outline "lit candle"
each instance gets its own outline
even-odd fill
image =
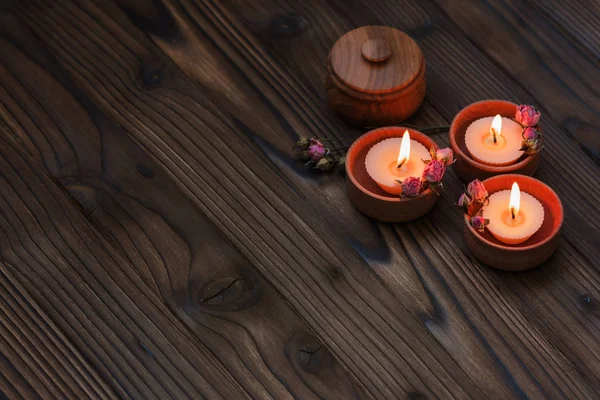
[[[493,236],[500,241],[507,244],[517,244],[527,241],[541,226],[544,219],[544,209],[542,205],[536,198],[525,192],[520,192],[518,184],[514,182],[511,189],[495,192],[489,198],[489,202],[483,209],[483,217],[489,220],[488,229]]]
[[[421,178],[426,165],[422,160],[427,160],[431,159],[428,149],[420,143],[411,139],[408,131],[405,131],[402,138],[389,138],[382,141],[373,146],[367,154],[365,161],[366,170],[370,177],[385,191],[394,195],[400,195],[402,192],[401,181],[408,177],[414,177]]]
[[[491,165],[508,165],[513,164],[522,156],[523,152],[520,150],[522,146],[522,134],[523,130],[522,126],[513,120],[496,115],[495,117],[487,117],[476,120],[467,128],[465,136],[465,144],[472,157],[479,162]]]

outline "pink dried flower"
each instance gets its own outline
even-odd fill
[[[537,130],[532,127],[528,127],[524,129],[522,136],[525,141],[536,140],[539,138],[539,134]]]
[[[420,193],[422,186],[421,179],[414,177],[407,177],[402,182],[402,194],[406,196],[416,196]]]
[[[424,170],[423,175],[423,179],[431,183],[436,183],[441,181],[444,175],[446,169],[445,165],[442,161],[436,160],[431,160],[427,165]]]
[[[468,196],[467,194],[463,193],[459,198],[457,204],[457,205],[466,209],[471,204],[471,200]]]
[[[515,119],[517,122],[526,127],[535,126],[538,124],[541,116],[541,113],[534,108],[536,107],[529,105],[519,105],[516,112]]]
[[[480,180],[476,179],[470,183],[467,188],[467,192],[468,196],[472,199],[472,201],[484,202],[488,195],[488,193],[484,185]]]
[[[478,215],[475,216],[471,218],[471,223],[473,227],[474,228],[479,231],[483,232],[485,228],[485,226],[489,224],[489,220],[483,218],[485,217]]]
[[[319,140],[312,138],[310,140],[310,144],[308,147],[308,155],[314,162],[318,161],[324,157],[327,151],[325,147]]]
[[[453,161],[453,151],[449,148],[442,148],[444,149],[439,149],[436,153],[436,159],[443,162],[446,165],[450,165]]]

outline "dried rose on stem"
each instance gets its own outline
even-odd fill
[[[485,219],[482,215],[477,215],[470,218],[471,226],[472,224],[473,228],[480,232],[484,232],[485,228],[489,223],[489,219]]]
[[[335,149],[331,149],[323,144],[323,141],[343,141],[345,140],[331,139],[320,139],[315,137],[309,138],[303,137],[298,140],[293,148],[294,153],[297,158],[306,162],[306,165],[313,165],[313,169],[323,170],[321,171],[329,170],[337,166],[344,166],[346,158],[345,155],[346,147]],[[340,156],[334,155],[334,152],[339,152],[341,151],[344,153]]]
[[[406,196],[411,197],[417,196],[420,192],[422,188],[422,183],[420,178],[414,177],[409,177],[404,179],[401,183],[402,187],[402,197]]]
[[[522,125],[523,129],[522,137],[523,137],[521,150],[526,154],[531,155],[537,153],[543,148],[542,144],[541,133],[539,126],[539,122],[542,114],[533,106],[529,105],[519,105],[516,110],[515,119],[516,122]]]
[[[431,153],[432,160],[437,160],[443,162],[446,167],[454,163],[455,161],[452,149],[448,148],[445,148],[436,150],[432,147],[430,150],[430,155]]]
[[[537,110],[536,110],[534,106],[530,105],[519,105],[516,111],[515,120],[520,124],[525,127],[537,126],[541,117],[541,113]]]
[[[484,185],[480,180],[476,179],[468,184],[467,188],[466,193],[471,200],[483,203],[485,202],[488,196],[488,193]]]
[[[480,180],[476,179],[468,184],[463,195],[462,193],[457,202],[458,206],[464,209],[467,214],[471,217],[471,222],[475,221],[474,227],[478,229],[475,224],[478,226],[482,226],[483,222],[480,218],[480,214],[483,206],[487,204],[489,194],[484,185]],[[484,223],[483,228],[486,227]]]
[[[436,150],[432,147],[430,151],[432,158],[431,160],[423,160],[426,164],[422,178],[424,188],[430,187],[439,194],[437,189],[440,188],[443,190],[442,180],[444,176],[447,167],[455,162],[452,150],[447,148]]]

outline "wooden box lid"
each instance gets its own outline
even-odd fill
[[[337,41],[331,51],[330,57],[331,69],[337,78],[344,84],[356,91],[373,94],[380,94],[400,91],[414,81],[423,67],[424,57],[417,43],[405,33],[393,28],[384,26],[364,26],[348,32]]]

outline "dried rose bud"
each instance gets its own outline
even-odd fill
[[[534,108],[536,107],[529,105],[520,105],[517,109],[515,117],[515,120],[522,125],[526,127],[535,126],[538,124],[541,116],[541,113]]]
[[[314,139],[310,139],[310,144],[308,147],[308,154],[310,158],[314,161],[318,161],[322,159],[325,155],[327,151],[324,145],[318,140],[313,138]]]
[[[467,188],[467,193],[472,201],[484,202],[488,195],[488,193],[484,185],[480,180],[476,179],[470,183]]]
[[[331,169],[334,165],[327,157],[322,157],[324,158],[319,159],[314,168],[316,169],[323,170],[327,170]]]
[[[524,140],[527,141],[537,140],[539,138],[539,134],[537,130],[535,128],[531,127],[526,127],[528,128],[525,128],[522,135]]]
[[[438,160],[433,160],[428,163],[424,170],[423,175],[423,179],[428,182],[433,183],[440,182],[444,175],[446,169],[444,163]]]
[[[523,140],[521,150],[525,152],[525,154],[534,154],[541,150],[542,146],[542,142],[539,138],[534,140]]]
[[[542,140],[539,139],[532,142],[529,147],[530,147],[531,151],[536,152],[540,151],[542,148]]]
[[[420,193],[422,186],[421,179],[414,177],[407,177],[402,182],[402,194],[406,196],[416,196]]]
[[[471,200],[468,196],[467,194],[463,193],[459,198],[457,204],[460,207],[462,207],[466,209],[471,204]]]
[[[307,149],[310,144],[310,139],[305,137],[301,137],[296,143],[294,147],[295,147],[305,150],[303,149]]]
[[[445,148],[437,150],[436,155],[436,159],[443,162],[446,165],[450,165],[453,161],[453,151],[449,148]]]
[[[489,220],[483,218],[485,217],[478,215],[475,216],[471,218],[471,223],[473,227],[477,230],[481,232],[483,232],[487,224],[488,225],[489,224]]]
[[[337,161],[337,165],[340,166],[344,166],[346,162],[346,156],[344,155],[340,157]]]

